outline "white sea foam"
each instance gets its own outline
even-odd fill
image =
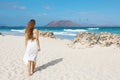
[[[65,34],[67,32],[54,32],[54,34],[59,35]]]
[[[88,30],[99,30],[99,28],[88,28]]]
[[[75,33],[71,33],[63,32],[54,32],[55,35],[60,35],[65,36],[63,35],[68,36],[76,36],[76,34]]]
[[[21,30],[13,29],[11,29],[11,31],[16,32],[24,33],[25,31],[25,29]]]
[[[64,31],[69,32],[86,32],[88,30],[82,29],[64,29]]]

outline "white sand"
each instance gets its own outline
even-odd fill
[[[41,52],[39,52],[37,59],[37,71],[32,75],[30,80],[120,80],[120,48],[118,48],[114,46],[108,47],[101,47],[97,46],[92,48],[86,48],[76,49],[70,48],[66,45],[71,42],[68,40],[63,40],[46,38],[42,38],[40,37],[41,48]],[[24,37],[16,36],[9,36],[5,35],[7,36],[0,36],[0,80],[26,80],[27,76],[26,65],[24,64],[22,59],[25,51],[24,41]]]

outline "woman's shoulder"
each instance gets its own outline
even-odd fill
[[[39,30],[35,29],[32,31],[35,33],[39,33]]]

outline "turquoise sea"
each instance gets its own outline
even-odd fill
[[[116,26],[112,27],[36,27],[37,29],[45,32],[46,31],[53,32],[58,38],[63,39],[68,39],[73,40],[77,33],[78,34],[80,32],[93,32],[97,33],[104,32],[108,32],[118,34],[120,34],[120,27],[114,27]],[[26,27],[22,26],[16,27],[17,26],[11,27],[7,27],[1,26],[0,28],[0,32],[1,32],[5,35],[11,35],[24,36],[24,32]]]

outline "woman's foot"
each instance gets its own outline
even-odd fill
[[[36,70],[35,69],[30,73],[33,74],[34,74]]]
[[[29,72],[28,77],[32,76],[32,73],[30,73]]]
[[[34,72],[33,70],[31,73],[31,77],[34,73]]]

